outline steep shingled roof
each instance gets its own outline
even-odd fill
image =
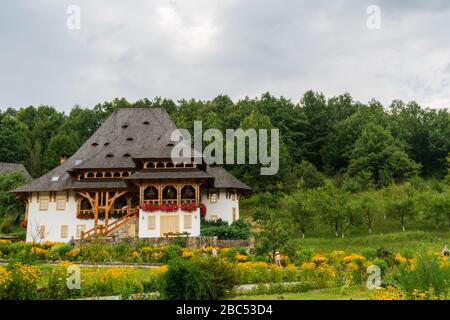
[[[170,135],[177,128],[167,112],[162,108],[121,108],[114,112],[82,146],[79,150],[63,163],[46,174],[30,183],[15,190],[16,193],[24,192],[53,191],[81,188],[89,184],[112,188],[120,185],[115,182],[104,181],[100,184],[87,181],[79,182],[74,182],[69,172],[84,169],[134,169],[136,165],[133,159],[139,158],[144,159],[170,159],[174,144],[170,139]],[[213,169],[211,174],[207,172],[200,175],[204,178],[210,178],[216,176],[223,188],[229,188],[251,189],[229,174],[225,170]],[[186,174],[180,172],[180,179]],[[165,176],[161,175],[160,180]],[[173,173],[170,173],[172,179]],[[157,176],[156,172],[153,177]]]
[[[233,188],[245,190],[250,191],[251,188],[226,171],[223,167],[215,167],[207,166],[206,173],[214,177],[214,181],[213,188]]]
[[[24,166],[23,164],[13,163],[0,162],[0,173],[7,173],[18,172],[22,172],[25,177],[30,178],[31,178],[30,174]]]

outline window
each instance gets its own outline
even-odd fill
[[[234,201],[236,200],[236,196],[235,192],[232,192],[231,195],[231,200]]]
[[[184,229],[191,229],[192,227],[192,215],[188,214],[187,214],[185,215],[184,216]]]
[[[77,238],[81,238],[81,232],[84,232],[86,228],[87,227],[83,224],[79,225],[77,225],[76,230],[76,236]]]
[[[39,235],[40,239],[44,239],[45,237],[45,225],[40,225],[39,228]]]
[[[217,221],[218,220],[218,216],[216,215],[210,215],[209,218],[209,220],[213,221]]]
[[[53,176],[51,179],[52,182],[56,182],[59,181],[59,176]]]
[[[40,198],[39,201],[39,209],[40,211],[44,211],[48,210],[49,200],[48,198]]]
[[[236,209],[234,206],[232,209],[232,222],[236,222],[237,218]]]
[[[148,230],[155,230],[156,228],[156,216],[148,216]]]
[[[68,225],[62,225],[61,228],[61,236],[59,236],[63,239],[69,238],[68,237]]]
[[[217,203],[217,193],[211,193],[210,200],[211,203]]]
[[[66,200],[64,197],[57,197],[56,202],[56,210],[65,210]]]

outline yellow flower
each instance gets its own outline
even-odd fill
[[[237,254],[235,257],[236,261],[240,262],[244,262],[249,258],[246,256],[241,254]]]
[[[11,272],[10,272],[5,268],[0,266],[0,289],[5,289],[8,285],[11,280]]]
[[[12,243],[8,240],[0,239],[0,245],[6,245]]]
[[[374,300],[404,300],[404,298],[400,292],[395,288],[392,286],[388,286],[387,288],[383,288],[377,289],[377,290],[375,294],[372,298]]]
[[[331,260],[336,261],[336,262],[341,260],[345,255],[345,252],[341,250],[334,250],[329,254],[329,258],[330,256]]]
[[[163,253],[159,252],[155,252],[151,254],[151,257],[157,260],[159,260],[163,257]]]
[[[159,274],[167,272],[168,268],[167,265],[161,265],[163,266],[159,266],[152,269],[155,273]]]
[[[410,259],[409,258],[410,271],[415,271],[416,269],[416,259],[414,258]]]
[[[189,258],[193,256],[193,253],[187,248],[183,248],[182,251],[182,257],[185,258]]]
[[[133,251],[131,254],[131,256],[135,259],[139,258],[140,256],[139,252],[137,251]]]
[[[286,271],[296,271],[297,269],[295,265],[291,263],[292,264],[288,264],[286,267]]]
[[[315,266],[316,265],[312,262],[306,262],[301,265],[301,269],[306,270],[314,270]]]
[[[20,278],[24,281],[30,283],[36,282],[38,278],[40,273],[38,267],[33,265],[28,265],[20,263],[14,263],[15,271]]]
[[[79,249],[81,248],[75,248],[77,249],[73,249],[66,253],[66,256],[72,258],[73,258],[79,255],[81,250]]]
[[[314,256],[313,256],[311,260],[317,266],[318,266],[329,263],[328,262],[328,260],[324,255],[318,254]]]
[[[405,263],[409,260],[405,257],[404,257],[399,253],[397,253],[394,258],[395,261],[399,263]]]

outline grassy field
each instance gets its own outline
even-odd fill
[[[342,250],[352,252],[360,252],[367,248],[385,248],[394,252],[411,251],[416,252],[425,250],[426,251],[440,252],[445,244],[450,244],[450,233],[446,232],[409,231],[405,232],[395,232],[384,234],[379,234],[363,236],[356,236],[344,238],[321,238],[313,237],[296,240],[297,247],[302,248],[314,249],[316,251],[325,251]]]
[[[330,288],[326,289],[312,290],[307,292],[299,293],[293,293],[279,294],[239,296],[233,298],[233,300],[369,300],[373,296],[374,292],[366,289],[362,289],[359,287],[351,287],[343,293],[340,288]]]

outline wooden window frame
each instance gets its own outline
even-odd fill
[[[211,192],[210,199],[210,203],[217,203],[218,197],[218,193],[216,192]]]
[[[57,198],[56,196],[56,210],[59,211],[64,211],[66,208],[66,198],[62,196],[58,196]],[[63,205],[63,206],[61,209],[58,205],[59,201],[62,201]]]
[[[184,225],[183,223],[184,229],[192,229],[192,215],[190,214],[184,214],[183,221]]]
[[[63,239],[68,239],[69,235],[69,226],[67,225],[61,225],[60,232],[60,238]],[[65,228],[65,235],[63,231],[64,229],[62,228]]]
[[[77,224],[76,227],[76,238],[79,239],[81,238],[81,233],[86,230],[86,225],[84,224]]]
[[[149,215],[147,221],[148,219],[147,224],[147,230],[156,230],[156,215]]]
[[[49,197],[41,197],[39,200],[39,211],[48,211],[49,205],[50,202]],[[45,200],[46,202],[46,208],[42,208],[43,200],[45,204]]]

